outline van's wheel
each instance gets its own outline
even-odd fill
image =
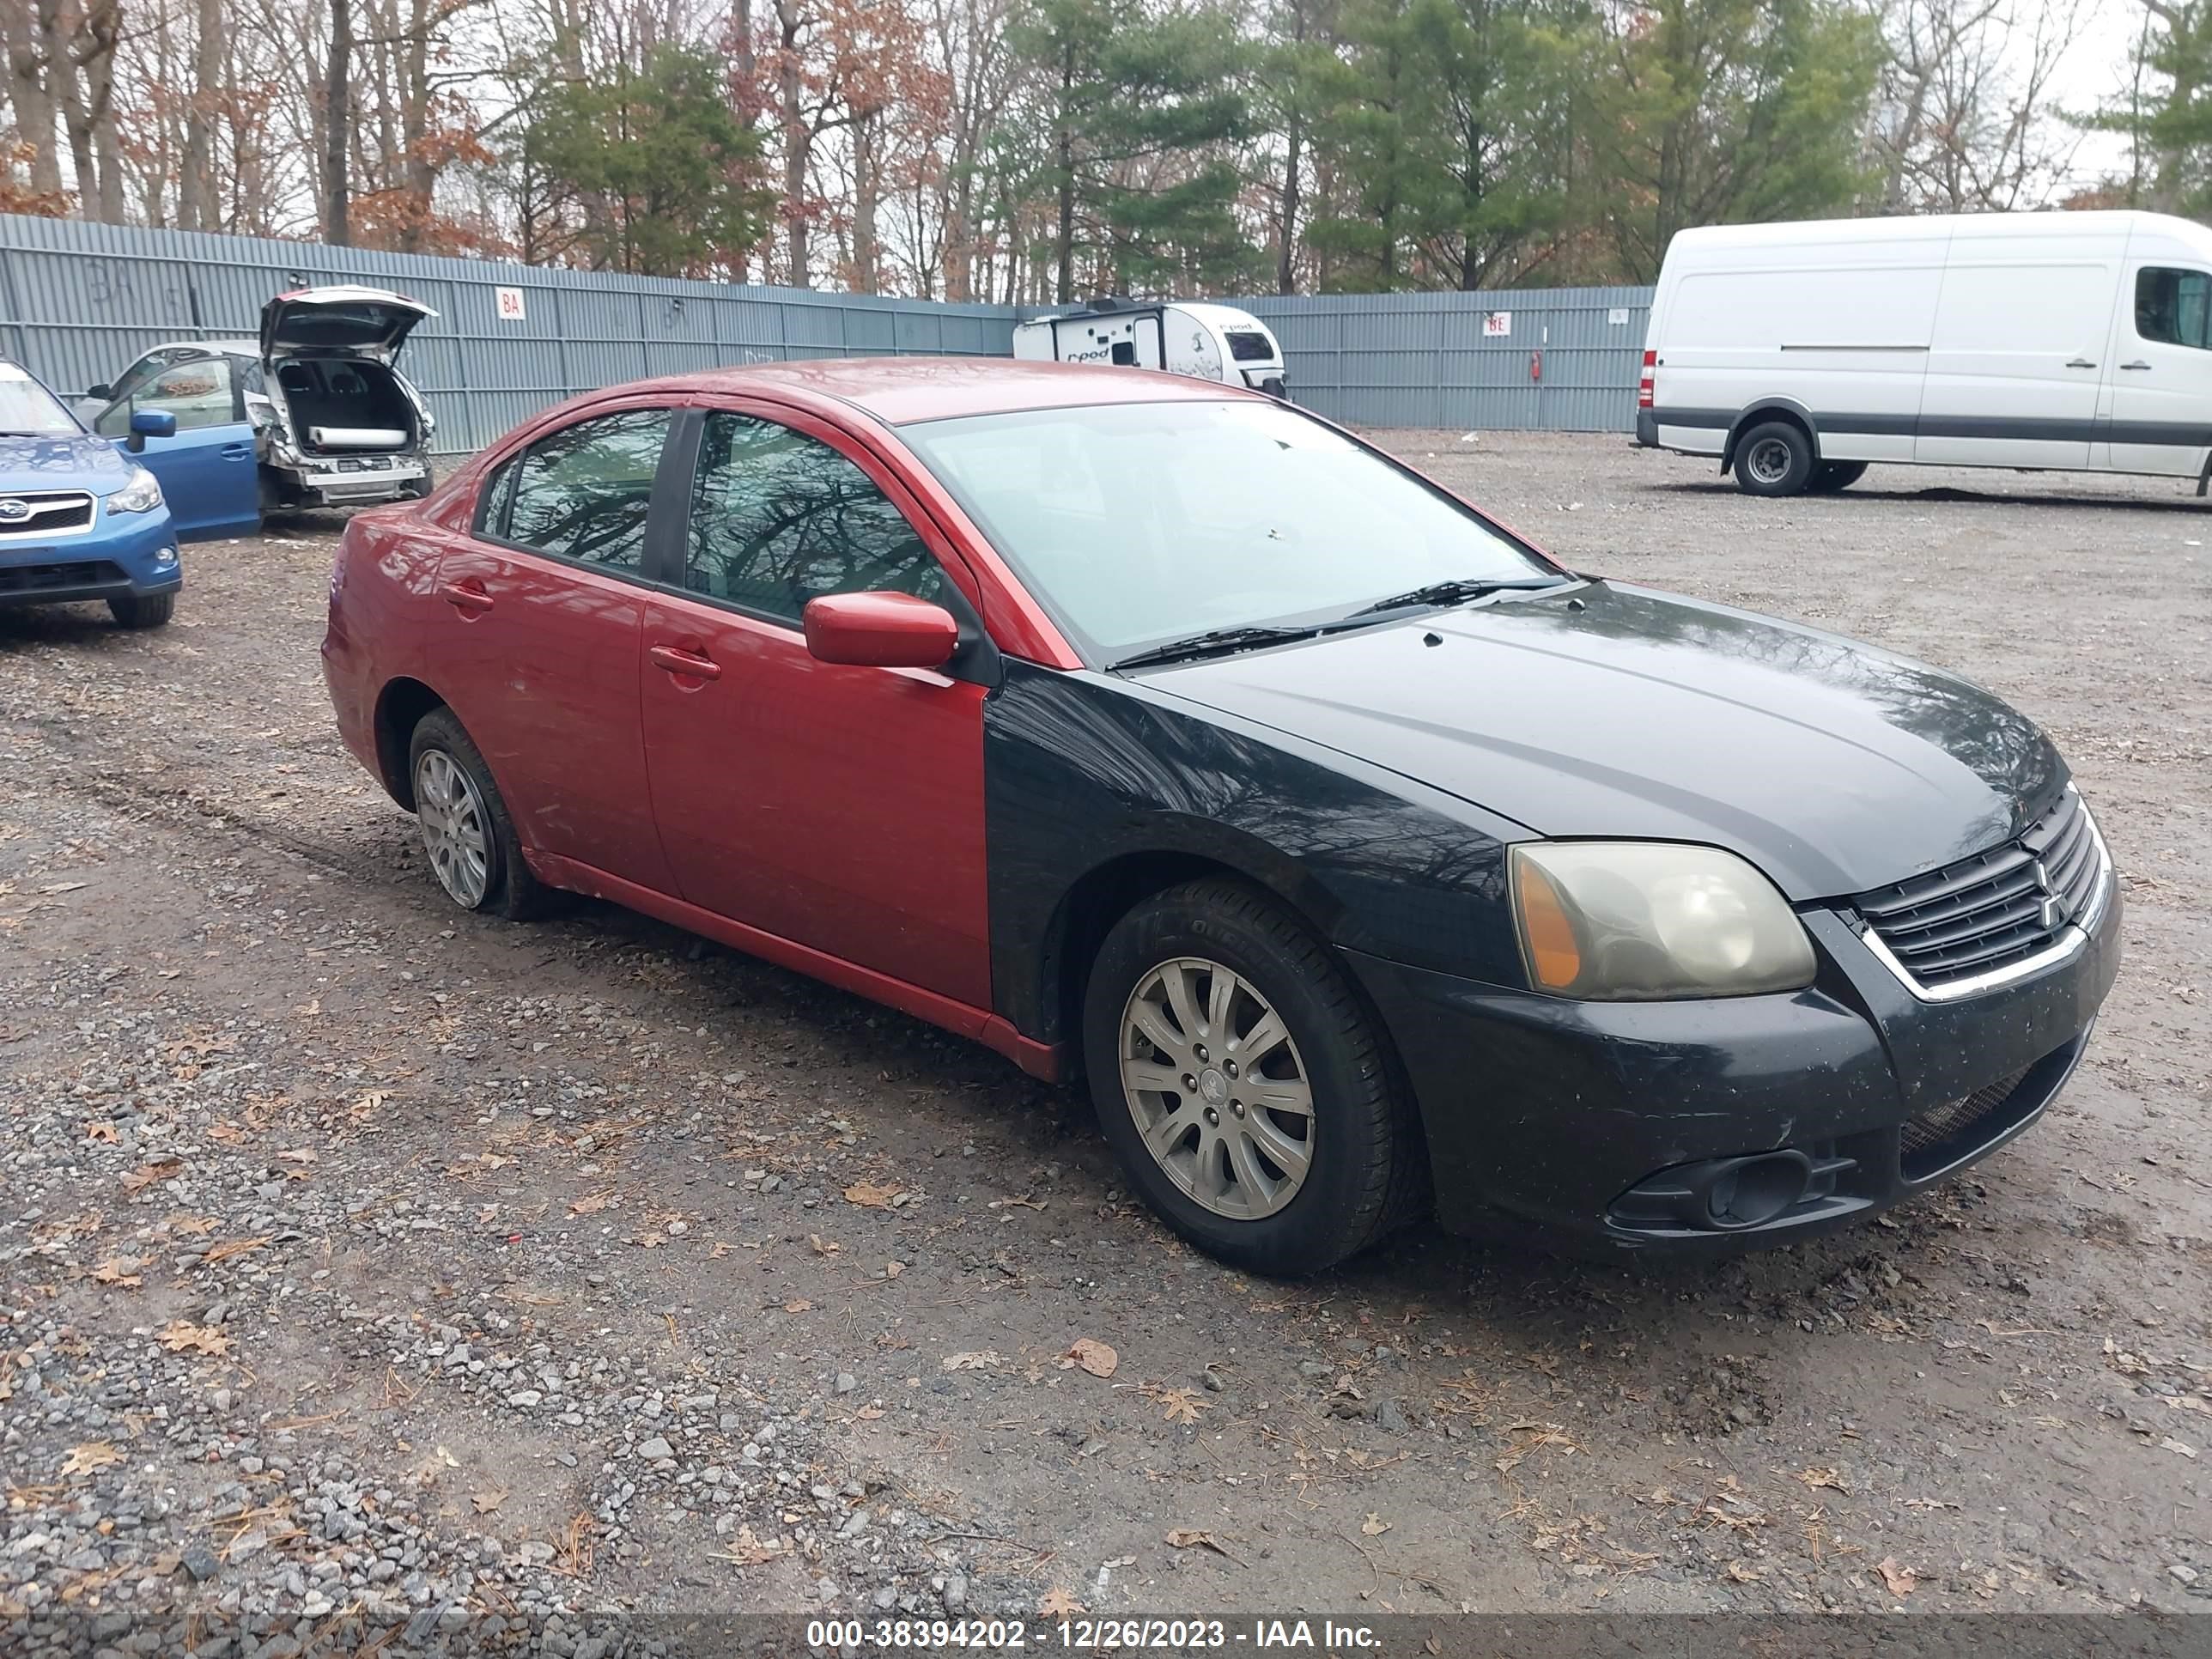
[[[1822,462],[1816,469],[1807,488],[1813,493],[1835,493],[1849,487],[1864,475],[1869,463],[1860,462]]]
[[[1211,1254],[1240,1267],[1272,1275],[1316,1273],[1362,1249],[1419,1211],[1428,1193],[1419,1132],[1373,1018],[1322,942],[1271,898],[1231,880],[1189,882],[1142,902],[1111,929],[1093,963],[1084,1007],[1084,1057],[1101,1127],[1139,1190],[1177,1231]]]
[[[1757,426],[1739,438],[1735,454],[1735,471],[1741,488],[1746,492],[1762,496],[1790,496],[1806,489],[1818,464],[1810,439],[1803,429],[1790,422],[1777,421]]]
[[[175,591],[147,595],[130,595],[108,599],[107,604],[115,622],[123,628],[135,629],[149,629],[163,625],[170,620],[174,608]]]
[[[462,907],[511,920],[526,920],[550,908],[551,894],[529,870],[507,811],[480,752],[450,710],[441,707],[424,715],[414,729],[410,746],[410,775],[422,844],[433,873],[449,897]]]

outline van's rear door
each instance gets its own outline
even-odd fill
[[[2124,246],[2124,233],[2053,234],[2049,224],[2064,216],[2034,216],[2037,222],[2015,228],[1996,215],[1987,227],[1963,222],[1953,236],[1923,386],[1913,459],[1922,463],[2085,469],[2089,465],[2108,333]]]

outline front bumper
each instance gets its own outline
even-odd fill
[[[1391,1030],[1424,1115],[1440,1218],[1453,1231],[1522,1237],[1581,1255],[1721,1253],[1826,1232],[1932,1186],[2019,1134],[2040,1115],[2077,1064],[2119,963],[2120,902],[2117,881],[2084,946],[2046,970],[1984,994],[1945,1003],[1917,999],[1834,912],[1805,916],[1823,963],[1816,984],[1797,994],[1640,1004],[1583,1002],[1529,994],[1346,953]],[[1715,1221],[1703,1202],[1713,1183],[1736,1178],[1738,1158],[1776,1152],[1790,1156],[1740,1166],[1746,1181],[1802,1158],[1807,1185],[1797,1200],[1752,1222]]]
[[[62,537],[33,544],[18,544],[0,538],[0,607],[91,601],[153,595],[179,588],[182,580],[175,532],[167,509],[110,518],[104,500],[98,507],[99,520],[91,532]]]

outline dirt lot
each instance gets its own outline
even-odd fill
[[[1948,1188],[1851,1235],[1706,1271],[1633,1273],[1476,1249],[1425,1230],[1317,1282],[1253,1282],[1184,1250],[1125,1196],[1081,1103],[910,1021],[604,906],[527,928],[462,917],[434,892],[403,817],[340,750],[316,655],[334,520],[187,550],[188,589],[170,629],[126,635],[91,608],[0,616],[0,1180],[2,1630],[127,1645],[153,1610],[197,1601],[260,1632],[447,1629],[494,1617],[574,1653],[592,1610],[824,1609],[849,1613],[1246,1611],[2212,1609],[2212,515],[2175,485],[1878,470],[1844,496],[1771,504],[1741,497],[1702,464],[1597,440],[1439,434],[1391,440],[1579,567],[1816,622],[1967,673],[2048,725],[2097,807],[2126,876],[2129,959],[2087,1062],[2042,1126]],[[1086,1336],[1116,1351],[1110,1376],[1060,1358]]]

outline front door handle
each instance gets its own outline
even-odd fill
[[[2153,366],[2147,361],[2138,360],[2134,362],[2125,362],[2119,366],[2123,370],[2139,371],[2148,371]]]
[[[463,582],[441,583],[438,588],[439,596],[458,610],[466,612],[483,613],[493,608],[494,599],[479,586]]]
[[[705,656],[665,645],[655,645],[649,647],[648,655],[653,664],[671,674],[705,680],[719,679],[722,671],[720,665]]]
[[[2069,361],[2066,366],[2070,368],[2085,369],[2097,368],[2095,362],[2078,357]]]
[[[249,442],[233,442],[222,446],[221,453],[223,458],[229,460],[240,460],[251,459],[253,453],[253,446]]]

